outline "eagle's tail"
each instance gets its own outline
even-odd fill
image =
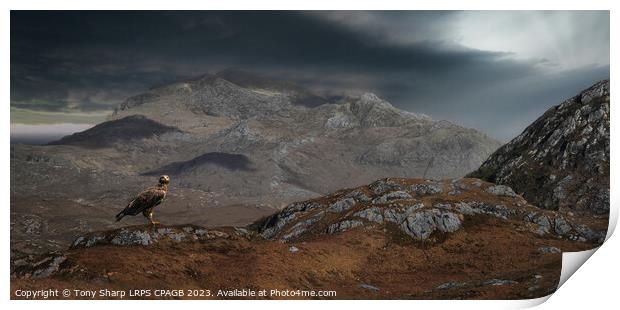
[[[124,209],[115,216],[117,222],[121,220],[127,213],[128,209],[133,205],[134,201],[133,199]]]
[[[115,216],[117,222],[119,221],[126,215],[125,210],[123,210]]]

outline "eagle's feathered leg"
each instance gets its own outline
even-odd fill
[[[154,220],[153,217],[153,209],[151,208],[147,209],[143,212],[143,214],[146,218],[147,217],[150,222],[150,224],[155,225],[161,223],[159,222]]]

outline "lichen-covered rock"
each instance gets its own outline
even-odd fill
[[[563,217],[556,217],[554,221],[554,225],[555,233],[561,236],[568,234],[572,229],[572,228],[568,223]]]
[[[376,194],[379,195],[389,191],[398,191],[403,190],[403,186],[400,184],[390,180],[378,180],[369,186],[372,191]]]
[[[250,234],[250,233],[246,228],[238,227],[234,227],[235,231],[238,235],[245,236],[249,236]]]
[[[532,231],[541,236],[550,233],[552,229],[552,219],[548,219],[550,218],[544,214],[540,212],[531,212],[524,216],[524,221],[529,222],[536,224],[536,226]]]
[[[433,205],[433,208],[443,210],[452,210],[452,205],[449,203],[437,203]]]
[[[406,218],[406,214],[397,209],[393,208],[386,208],[384,212],[384,217],[386,221],[398,224],[402,223],[405,219]]]
[[[383,195],[373,200],[373,204],[379,204],[386,203],[390,201],[396,200],[411,199],[412,197],[410,194],[404,191],[393,191],[395,192],[390,192]]]
[[[305,232],[308,226],[307,222],[300,222],[296,224],[290,229],[289,229],[288,233],[283,236],[282,239],[283,240],[287,241],[299,236]]]
[[[446,290],[460,287],[465,286],[468,284],[465,282],[445,282],[447,283],[443,283],[437,286],[435,289],[440,290]]]
[[[360,284],[359,287],[364,289],[376,292],[380,291],[381,290],[377,287],[372,285],[366,284]]]
[[[515,197],[517,196],[515,192],[508,186],[504,185],[494,185],[487,188],[486,191],[494,195],[501,196],[511,197]]]
[[[112,244],[117,245],[127,246],[138,245],[148,245],[152,243],[151,235],[144,231],[135,231],[121,230],[121,232],[116,235],[111,241]]]
[[[376,207],[372,207],[357,212],[352,215],[363,218],[373,222],[382,223],[383,223],[383,217],[382,213],[380,209]]]
[[[401,230],[407,234],[417,239],[423,240],[428,238],[435,230],[437,226],[435,222],[435,218],[432,212],[427,211],[425,212],[417,212],[407,216],[404,222],[400,226]]]
[[[435,221],[439,230],[443,232],[454,232],[461,228],[461,220],[455,213],[449,212],[442,212],[435,215]]]
[[[260,226],[261,234],[263,237],[268,239],[273,237],[281,231],[286,225],[294,220],[298,216],[300,216],[323,206],[321,204],[313,201],[307,201],[305,202],[293,203],[285,208],[280,212],[269,217],[265,220],[261,222],[262,226],[261,228]]]
[[[25,216],[22,222],[23,229],[25,234],[30,235],[40,235],[44,229],[45,224],[45,220],[42,218],[38,216],[34,215],[27,215],[29,216]]]
[[[561,253],[561,251],[559,248],[553,247],[540,247],[538,251],[544,254],[554,254]]]
[[[340,213],[353,207],[356,203],[355,199],[351,198],[347,198],[345,199],[339,200],[331,204],[327,209],[328,212],[336,213]]]
[[[347,115],[336,115],[326,120],[324,127],[327,129],[331,129],[350,128],[359,125],[353,118]]]
[[[229,234],[215,230],[208,230],[197,226],[188,225],[180,227],[176,226],[165,227],[157,226],[146,226],[128,227],[112,231],[96,232],[77,237],[72,244],[70,248],[87,248],[99,245],[136,246],[148,246],[162,242],[177,242],[207,240],[218,238],[228,238]]]
[[[333,234],[337,232],[341,232],[355,227],[362,226],[363,222],[355,220],[348,220],[333,224],[328,227],[327,232],[329,234]]]
[[[363,192],[359,190],[354,190],[344,196],[344,198],[352,198],[359,202],[364,203],[366,203],[371,201],[373,200],[369,197]]]
[[[461,213],[470,215],[477,214],[485,214],[494,216],[499,218],[506,219],[513,216],[519,214],[516,210],[508,208],[503,205],[497,205],[485,203],[483,202],[473,201],[471,202],[461,202],[456,204],[456,207]]]
[[[513,280],[499,279],[489,279],[491,280],[483,281],[482,284],[483,285],[499,286],[504,285],[517,284],[518,282]]]
[[[585,240],[594,241],[600,244],[601,243],[605,240],[606,236],[606,232],[602,231],[597,231],[592,229],[585,225],[581,224],[575,224],[577,225],[573,225],[574,230],[576,231],[578,235],[584,238]]]
[[[33,271],[29,276],[36,279],[41,278],[47,277],[51,275],[59,270],[60,266],[66,259],[65,255],[57,254],[53,254],[47,257],[33,265]]]
[[[424,183],[412,185],[408,190],[416,195],[433,195],[442,193],[443,191],[441,184],[433,182],[431,183]]]
[[[296,224],[282,237],[282,240],[288,241],[297,237],[304,233],[310,226],[318,221],[324,216],[325,212],[321,211],[311,216],[307,219]]]
[[[384,219],[389,222],[399,225],[405,220],[407,216],[424,207],[424,203],[414,203],[416,204],[407,205],[401,208],[384,208]]]

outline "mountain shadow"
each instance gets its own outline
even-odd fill
[[[165,133],[174,132],[181,132],[178,128],[165,125],[140,115],[132,115],[121,119],[104,122],[97,125],[87,130],[64,137],[56,141],[52,141],[47,145],[71,145],[89,148],[103,148],[117,142],[126,142],[159,136]]]
[[[142,173],[142,175],[159,175],[163,174],[174,175],[179,175],[189,171],[191,171],[208,164],[214,164],[220,167],[233,171],[251,171],[255,170],[251,166],[251,161],[247,156],[240,154],[234,154],[219,152],[209,152],[186,161],[173,162],[162,167]]]

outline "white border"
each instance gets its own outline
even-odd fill
[[[315,0],[311,2],[266,0],[256,1],[219,1],[215,3],[208,1],[203,2],[182,0],[168,1],[132,1],[110,0],[103,2],[60,0],[51,1],[39,0],[14,2],[2,1],[3,10],[1,17],[2,47],[2,81],[0,85],[7,111],[10,94],[9,80],[10,56],[10,9],[37,10],[78,9],[82,10],[103,9],[153,10],[242,9],[252,10],[277,9],[357,9],[405,9],[426,10],[437,9],[460,10],[504,10],[508,9],[525,10],[590,10],[594,9],[611,10],[611,42],[612,56],[619,50],[617,44],[617,1],[592,0],[588,1],[573,0],[555,1],[525,0],[511,2],[488,0],[439,0],[422,2],[387,0],[378,1],[374,0],[342,1]],[[293,308],[308,309],[319,307],[352,307],[361,308],[394,307],[419,307],[473,309],[496,309],[532,306],[544,302],[547,298],[525,301],[334,301],[328,302],[264,301],[251,303],[240,301],[168,301],[151,301],[147,302],[131,301],[107,301],[103,302],[81,301],[68,302],[64,301],[9,301],[9,235],[10,219],[6,215],[1,245],[5,252],[2,258],[2,288],[5,293],[4,306],[15,308],[44,308],[82,309],[86,307],[98,309],[107,309],[111,307],[132,307],[167,308],[177,306],[200,309],[205,308],[235,308],[260,307],[289,310]],[[589,263],[584,266],[575,274],[574,279],[565,283],[542,308],[591,308],[595,306],[609,306],[616,304],[617,284],[619,273],[616,267],[620,244],[617,237],[612,237],[594,254]],[[10,126],[9,113],[2,113],[0,116],[6,129],[2,138],[3,147],[2,157],[4,164],[2,168],[5,176],[10,175],[9,162],[9,140]],[[5,177],[2,181],[5,212],[9,211],[10,179]],[[612,208],[615,215],[610,218],[610,227],[614,227],[617,220],[618,191],[611,191]],[[611,158],[618,153],[617,143],[614,143],[617,131],[615,123],[611,121]],[[618,167],[612,163],[611,170],[611,182],[618,180]],[[617,63],[611,58],[611,81],[617,69]],[[618,114],[612,105],[612,119],[618,119]],[[611,82],[612,93],[616,94],[617,88]]]

